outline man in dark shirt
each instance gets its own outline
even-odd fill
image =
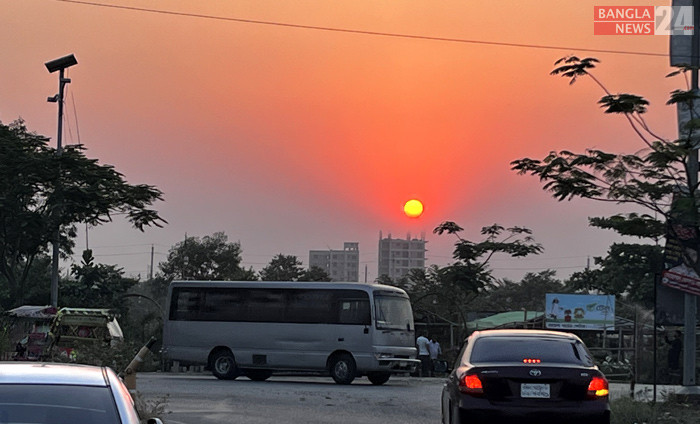
[[[668,367],[672,370],[678,370],[680,367],[680,363],[679,361],[682,348],[682,342],[681,338],[682,334],[680,330],[676,330],[673,339],[669,339],[667,334],[665,336],[665,340],[670,346],[668,353]]]

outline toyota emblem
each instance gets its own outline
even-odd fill
[[[542,373],[541,372],[539,369],[531,369],[529,372],[530,376],[537,377],[541,376]]]

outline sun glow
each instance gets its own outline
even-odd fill
[[[411,218],[417,218],[422,215],[424,208],[422,203],[419,200],[413,199],[406,202],[404,206],[404,211],[406,215]]]

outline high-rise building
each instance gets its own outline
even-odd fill
[[[311,250],[309,253],[309,267],[316,266],[326,271],[333,281],[354,282],[359,282],[359,243],[355,242],[345,242],[343,250]]]
[[[382,233],[380,232],[379,246],[378,251],[378,276],[387,275],[393,280],[403,277],[412,269],[425,269],[426,242],[423,234],[420,239],[412,238],[409,233],[406,239],[393,239],[389,233],[387,238],[382,238]]]

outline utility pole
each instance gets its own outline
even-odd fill
[[[149,280],[151,280],[153,279],[154,255],[154,245],[152,244],[151,248],[150,265]]]
[[[697,297],[690,293],[685,293],[684,298],[684,344],[683,363],[683,386],[693,386],[697,383],[695,382],[696,360],[696,333]],[[700,22],[700,0],[693,0],[693,21],[694,29],[692,37],[692,46],[691,63],[693,67],[692,71],[691,82],[693,92],[698,93],[698,67],[700,63],[698,55],[700,52],[700,32],[697,27]],[[689,186],[692,191],[690,194],[696,199],[698,195],[697,184],[698,186],[698,146],[696,144],[690,151],[688,158],[688,172]],[[696,248],[696,252],[700,252],[700,243]],[[693,118],[694,110],[690,110],[691,118]],[[697,223],[695,224],[697,230]]]
[[[59,71],[59,91],[57,95],[48,98],[47,101],[58,103],[58,115],[57,146],[56,155],[60,156],[62,152],[62,134],[64,86],[72,81],[68,78],[64,78],[64,72],[66,68],[77,64],[76,57],[72,54],[45,63],[47,70],[51,73]],[[51,304],[54,308],[58,306],[58,288],[59,272],[58,268],[60,239],[60,224],[57,224],[52,243],[53,250],[52,255],[51,290]],[[60,177],[59,175],[56,184],[56,191],[60,192]],[[54,213],[61,215],[60,203]],[[59,203],[60,198],[57,196]]]
[[[671,27],[670,54],[671,66],[691,64],[691,90],[697,94],[699,86],[698,81],[698,72],[700,48],[700,32],[698,28],[700,21],[700,0],[672,0],[673,13],[677,11],[676,7],[693,7],[692,36],[684,31],[676,32],[676,28]],[[697,296],[687,291],[684,295],[684,328],[683,351],[683,386],[695,386],[696,352]],[[689,152],[686,165],[689,191],[688,195],[695,201],[695,208],[697,208],[698,193],[698,151],[700,140],[697,134],[697,130],[691,130],[687,136],[691,138],[690,142],[693,143]],[[679,139],[687,135],[685,125],[690,120],[698,118],[698,100],[688,108],[686,117],[682,115],[679,104]],[[700,239],[696,238],[694,249],[697,255],[700,251]],[[693,223],[696,233],[698,230],[698,224],[697,220]],[[697,257],[694,266],[697,271],[698,268]],[[676,23],[672,12],[671,23]],[[696,210],[694,216],[700,211]]]

